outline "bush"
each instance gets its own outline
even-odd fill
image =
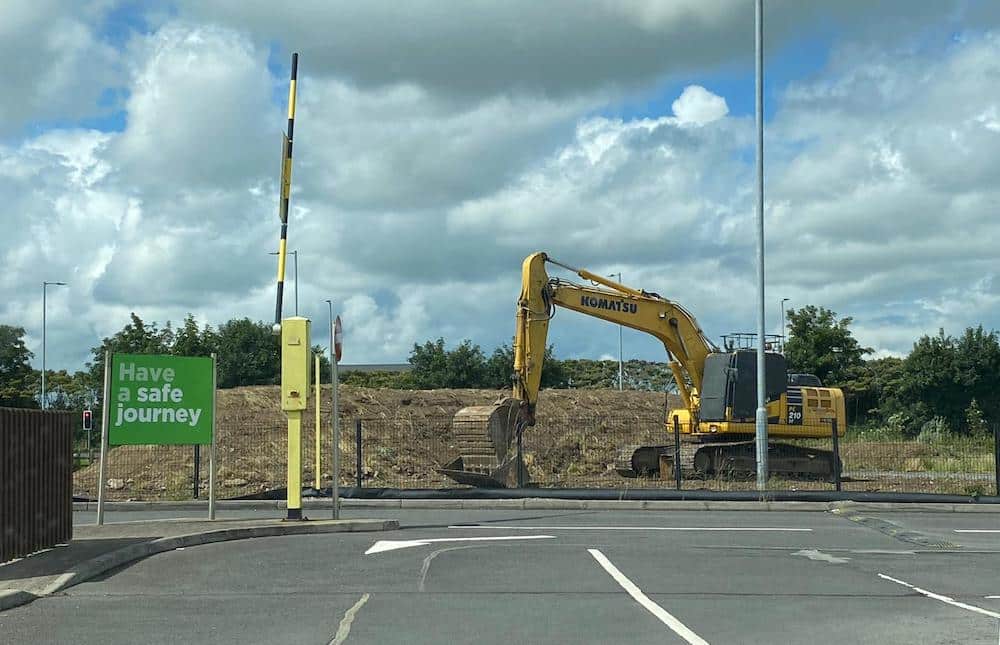
[[[942,443],[951,438],[952,434],[951,430],[946,420],[942,417],[937,416],[923,424],[917,438],[918,442],[930,444]]]

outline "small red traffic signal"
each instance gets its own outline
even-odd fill
[[[93,415],[91,410],[83,410],[83,430],[92,430],[93,426]]]

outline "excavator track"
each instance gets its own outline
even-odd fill
[[[689,441],[681,441],[681,472],[686,476],[706,477],[717,476],[737,479],[753,477],[756,473],[756,450],[754,441],[700,443]],[[768,452],[769,473],[773,476],[813,479],[832,479],[834,472],[834,454],[830,451],[779,443],[771,443]],[[615,469],[619,475],[628,478],[646,477],[660,478],[660,457],[665,455],[667,463],[673,467],[674,445],[629,446],[621,450],[615,464]],[[838,463],[835,468],[839,469],[843,466]]]

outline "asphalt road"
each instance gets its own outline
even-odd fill
[[[1000,514],[879,514],[873,525],[827,513],[769,512],[479,511],[393,510],[377,513],[401,520],[402,530],[385,533],[284,537],[214,544],[162,554],[52,597],[0,614],[0,643],[127,643],[477,643],[809,643],[999,643],[1000,630]],[[952,542],[957,548],[930,548],[919,543]],[[374,515],[371,509],[349,509],[345,516]],[[380,540],[382,550],[365,555]]]

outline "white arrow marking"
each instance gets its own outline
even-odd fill
[[[847,563],[851,558],[842,558],[827,554],[815,549],[803,549],[791,554],[794,556],[802,556],[814,561],[823,561],[834,564],[838,564]]]
[[[374,543],[365,553],[365,555],[418,546],[424,546],[432,543],[443,542],[461,542],[484,541],[513,540],[550,539],[556,537],[549,535],[530,535],[528,536],[506,536],[484,537],[449,538],[420,539],[412,540],[381,540]]]

